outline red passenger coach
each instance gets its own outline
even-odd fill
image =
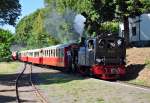
[[[27,55],[28,51],[24,51],[20,52],[20,61],[27,62],[28,60],[28,56]]]
[[[66,61],[67,63],[67,58],[66,54],[67,56],[67,51],[68,45],[63,45],[65,44],[61,45],[58,45],[45,48],[42,49],[43,59],[43,64],[46,65],[54,66],[61,67],[66,67],[67,65]]]
[[[41,51],[43,50],[39,49],[36,49],[34,50],[29,50],[28,53],[28,62],[35,64],[43,64],[42,59],[42,55]]]

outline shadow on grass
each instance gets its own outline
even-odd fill
[[[13,102],[17,99],[15,98],[17,97],[5,96],[0,95],[0,102],[2,103]]]
[[[127,66],[126,70],[126,74],[124,78],[120,79],[123,81],[127,81],[135,79],[139,76],[139,72],[145,68],[145,64],[132,64],[128,66]]]
[[[75,80],[81,80],[85,78],[79,76],[67,74],[65,74],[61,72],[47,73],[49,72],[44,72],[42,73],[34,73],[32,74],[33,78],[32,79],[35,85],[49,85],[53,84],[57,83],[56,84],[69,82]],[[0,74],[0,85],[9,86],[15,86],[15,82],[17,77],[19,74],[15,73],[17,74]],[[21,80],[20,78],[19,87],[30,86],[29,80],[30,74],[23,74]],[[14,102],[16,101],[16,97],[6,96],[4,96],[0,95],[0,103]],[[3,94],[5,94],[5,92],[15,92],[15,89],[8,89],[6,87],[4,91],[4,89],[0,89],[0,92]],[[27,100],[20,100],[23,102],[27,102],[32,103],[30,102],[35,102],[37,101]],[[18,90],[21,92],[31,92],[33,91],[27,90]]]
[[[8,96],[6,96],[0,95],[0,103],[2,103],[15,102],[16,101],[16,97]],[[31,103],[31,102],[35,102],[37,101],[29,100],[21,100],[22,102],[26,102]]]
[[[78,76],[70,74],[65,74],[61,72],[48,73],[46,72],[44,73],[33,73],[32,76],[33,78],[32,79],[35,85],[45,85],[57,83],[57,84],[60,83],[64,83],[69,82],[75,80],[82,80],[86,78],[84,77]],[[16,85],[15,84],[16,79],[19,74],[0,74],[0,85],[12,86]],[[23,74],[22,77],[19,82],[19,87],[24,86],[28,86],[30,85],[29,80],[30,74]]]

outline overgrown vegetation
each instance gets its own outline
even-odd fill
[[[12,58],[9,57],[11,57],[11,53],[10,48],[12,41],[13,43],[14,38],[12,34],[11,32],[10,34],[10,32],[6,30],[0,29],[0,61],[8,61]]]

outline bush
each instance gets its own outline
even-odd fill
[[[10,47],[13,40],[13,36],[10,32],[6,30],[0,29],[0,61],[7,61],[11,60],[10,56],[11,58],[11,54]]]
[[[107,32],[118,33],[119,29],[119,23],[115,21],[110,21],[112,22],[104,22],[101,26],[101,31]]]

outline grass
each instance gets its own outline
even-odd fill
[[[82,77],[71,75],[65,74],[61,74],[57,75],[57,74],[52,76],[48,75],[42,76],[43,80],[46,80],[45,83],[41,84],[40,87],[42,90],[47,91],[52,91],[48,94],[49,96],[47,97],[58,98],[61,100],[65,100],[64,99],[68,100],[65,102],[81,103],[79,102],[90,103],[105,103],[105,102],[101,94],[94,89],[96,88],[92,88],[93,86],[93,84],[91,84],[91,80]],[[97,90],[99,87],[99,82],[96,87]],[[96,96],[94,95],[98,93],[99,95]],[[48,82],[50,83],[47,83]]]
[[[107,103],[128,103],[125,101],[128,101],[128,98],[124,98],[125,96],[129,96],[129,93],[133,93],[135,95],[130,94],[135,100],[139,98],[145,99],[149,99],[149,96],[150,94],[147,94],[139,92],[134,93],[132,92],[134,91],[123,87],[122,88],[119,84],[117,87],[115,87],[109,84],[101,82],[99,80],[91,78],[85,78],[78,76],[70,75],[61,73],[57,74],[51,73],[47,75],[45,75],[45,74],[39,77],[41,78],[37,79],[40,80],[41,84],[39,84],[39,88],[44,92],[47,93],[47,99],[48,97],[51,102],[61,103]],[[140,82],[139,83],[143,84],[144,81],[136,81],[136,83]],[[139,97],[134,96],[137,95],[139,95]],[[42,78],[42,82],[41,80]],[[143,95],[145,94],[145,96]]]
[[[127,83],[129,83],[137,85],[150,87],[150,85],[146,82],[148,81],[136,79],[134,80],[132,80]]]
[[[19,62],[0,62],[0,74],[4,74],[15,73],[17,69],[20,64]]]
[[[97,103],[104,103],[104,99],[100,98],[98,100],[97,98]]]
[[[150,59],[146,59],[145,62],[146,66],[150,69]]]

